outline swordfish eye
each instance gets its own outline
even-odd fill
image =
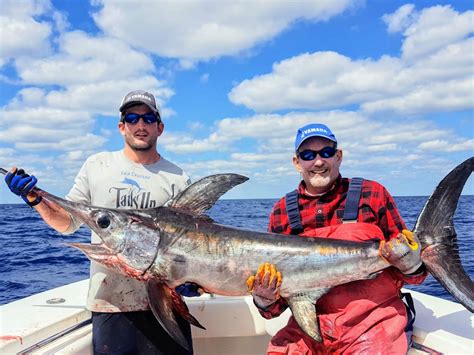
[[[96,217],[96,222],[99,227],[103,229],[104,229],[108,228],[111,222],[110,216],[106,213],[99,213]]]

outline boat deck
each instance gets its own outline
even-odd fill
[[[90,312],[85,309],[88,279],[43,292],[5,305],[0,306],[0,354],[13,354],[25,352],[31,354],[91,354],[91,338]],[[196,355],[228,354],[243,355],[264,354],[268,342],[273,334],[285,325],[290,314],[289,309],[278,318],[266,320],[260,316],[250,297],[229,297],[204,295],[198,298],[186,298],[191,313],[208,329],[204,330],[193,327],[193,342]],[[416,343],[446,354],[474,354],[473,315],[459,304],[410,290],[414,299],[417,315],[414,334]],[[422,353],[412,349],[409,353]]]

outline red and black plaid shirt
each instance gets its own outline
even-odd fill
[[[342,223],[343,215],[350,179],[339,176],[331,190],[320,196],[310,196],[305,191],[305,185],[302,180],[298,188],[298,201],[301,223],[303,230],[300,234],[319,228]],[[406,227],[390,194],[382,185],[376,182],[363,179],[359,204],[358,222],[363,222],[375,224],[381,229],[386,240],[394,238]],[[284,234],[292,234],[286,210],[286,201],[283,197],[275,204],[271,213],[268,229],[269,232]],[[281,298],[266,310],[259,309],[262,316],[268,319],[275,317],[282,313],[288,306],[285,300]],[[394,268],[390,268],[394,278],[404,283],[415,284],[421,283],[427,276],[426,272],[411,276],[403,274]]]
[[[331,190],[321,196],[310,196],[305,191],[305,185],[302,180],[298,188],[298,200],[301,222],[304,232],[314,229],[342,223],[342,220],[350,179],[339,176]],[[384,187],[376,182],[368,180],[363,180],[359,205],[358,222],[363,222],[375,224],[383,231],[386,240],[393,238],[406,227],[397,209],[392,197]],[[286,201],[283,197],[274,206],[270,216],[268,231],[274,233],[291,234],[291,231],[286,210]]]

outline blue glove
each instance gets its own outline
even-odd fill
[[[37,178],[29,175],[25,173],[23,169],[14,168],[13,171],[7,173],[5,177],[5,181],[10,190],[15,194],[21,197],[28,205],[32,207],[40,203],[43,198],[32,191],[37,182]]]
[[[203,292],[199,285],[195,283],[189,282],[185,282],[184,284],[180,285],[175,288],[175,291],[183,296],[190,297],[195,297],[200,296]]]

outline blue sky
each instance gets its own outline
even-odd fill
[[[213,173],[234,172],[248,176],[250,180],[226,194],[224,198],[277,198],[296,187],[300,177],[291,164],[296,129],[310,122],[322,122],[332,128],[345,154],[341,170],[343,176],[359,176],[382,182],[394,196],[429,195],[444,175],[474,153],[474,7],[472,1],[347,1],[152,1],[48,1],[2,0],[0,19],[0,167],[20,166],[38,177],[40,187],[61,196],[67,193],[79,168],[88,156],[99,151],[122,149],[123,141],[117,130],[118,107],[124,94],[134,88],[152,91],[161,105],[166,131],[157,143],[159,152],[185,169],[193,180]],[[16,203],[21,201],[0,184],[0,203]],[[463,193],[474,194],[472,177]]]

